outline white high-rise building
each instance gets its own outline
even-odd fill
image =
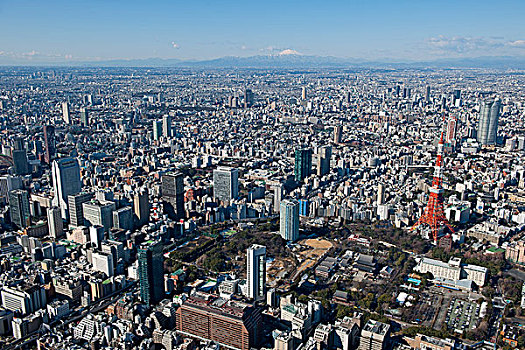
[[[99,252],[93,252],[92,255],[92,260],[93,270],[98,271],[104,272],[108,277],[113,276],[114,270],[113,261],[113,257],[111,253]]]
[[[265,300],[266,292],[266,246],[253,244],[247,250],[247,275],[248,297],[256,301]]]
[[[164,115],[162,121],[162,133],[165,138],[169,138],[172,137],[172,120],[170,116],[168,115]]]
[[[299,202],[294,199],[290,200],[282,200],[280,206],[280,233],[283,238],[288,241],[296,241],[299,236]]]
[[[284,187],[281,183],[273,188],[274,192],[274,202],[273,204],[274,208],[274,212],[279,212],[280,208],[280,204],[284,193]]]
[[[228,202],[238,196],[238,170],[234,168],[228,167],[224,167],[220,166],[213,171],[213,190],[214,198],[224,202]]]
[[[63,102],[62,105],[62,111],[63,119],[66,124],[70,124],[71,120],[70,119],[69,105],[68,102]]]
[[[385,189],[383,185],[381,184],[378,185],[377,196],[377,205],[381,205],[384,204],[385,198]]]
[[[49,235],[55,239],[59,238],[63,236],[63,220],[61,216],[60,208],[56,207],[50,207],[52,208],[48,208],[47,213],[48,224],[49,230]]]
[[[53,205],[60,208],[62,217],[64,219],[68,219],[68,196],[79,193],[81,190],[82,186],[80,178],[80,170],[78,162],[75,158],[64,158],[53,161],[52,168],[52,173],[54,193]]]

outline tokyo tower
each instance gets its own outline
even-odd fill
[[[443,195],[444,191],[442,187],[443,171],[443,159],[444,137],[444,132],[442,129],[440,139],[438,143],[437,156],[433,178],[432,186],[429,190],[429,200],[423,214],[415,224],[413,225],[412,230],[414,230],[421,225],[424,224],[430,226],[431,234],[435,244],[438,242],[438,232],[443,226],[447,226],[453,234],[455,232],[445,216],[443,201]]]

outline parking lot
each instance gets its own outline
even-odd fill
[[[458,299],[453,299],[450,304],[448,308],[446,317],[445,322],[449,329],[461,334],[465,331],[474,329],[477,325],[479,317],[480,306],[478,304]]]

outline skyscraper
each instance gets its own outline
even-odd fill
[[[56,151],[56,145],[55,130],[54,126],[49,125],[45,125],[47,126],[44,126],[44,132],[45,154],[45,160],[48,164],[54,159]]]
[[[27,155],[27,153],[25,149],[20,149],[22,150],[13,150],[12,155],[13,162],[14,166],[14,171],[16,175],[26,175],[30,173],[29,170],[29,165]]]
[[[62,237],[63,233],[63,221],[61,215],[60,209],[57,207],[50,207],[47,211],[48,226],[49,230],[49,235],[54,238],[56,239]]]
[[[15,176],[8,175],[0,177],[0,202],[3,203],[7,203],[8,201],[8,196],[10,191],[18,189],[22,189],[23,185],[23,184],[22,180],[20,176]]]
[[[478,124],[477,137],[478,142],[482,145],[493,145],[496,143],[498,122],[499,118],[499,114],[501,103],[500,99],[496,99],[492,101],[483,101],[481,104]]]
[[[312,149],[299,149],[295,151],[295,168],[294,166],[295,181],[300,182],[311,175],[312,161]]]
[[[265,246],[253,244],[247,250],[247,275],[248,293],[248,297],[256,301],[264,300],[266,296],[266,248]]]
[[[161,182],[162,197],[164,206],[164,211],[170,218],[175,219],[185,218],[184,205],[184,177],[182,173],[178,172],[176,173],[171,173],[162,175]]]
[[[301,96],[302,100],[306,100],[307,98],[307,91],[306,87],[302,87],[302,89]]]
[[[381,205],[384,204],[385,196],[385,189],[383,185],[381,184],[378,185],[377,196],[377,205]]]
[[[140,245],[138,249],[138,272],[140,292],[140,299],[148,305],[154,305],[164,298],[164,280],[162,246],[160,242],[145,242]]]
[[[284,191],[284,186],[281,184],[280,184],[274,187],[274,199],[273,208],[274,212],[279,212],[280,208],[280,204],[283,197]]]
[[[340,126],[335,126],[334,129],[334,138],[333,142],[336,144],[337,144],[341,143],[342,137],[342,127]]]
[[[79,193],[82,186],[80,178],[80,170],[78,162],[75,158],[63,158],[54,161],[52,165],[52,173],[54,193],[53,205],[57,206],[61,209],[62,219],[68,219],[68,196]]]
[[[317,174],[318,176],[322,176],[328,174],[330,171],[330,164],[332,152],[332,147],[330,146],[324,146],[320,148],[319,147],[317,162]]]
[[[238,196],[238,170],[234,168],[228,167],[224,167],[220,166],[213,171],[213,190],[214,198],[224,202],[228,202]]]
[[[80,108],[80,124],[83,126],[89,126],[89,115],[88,111],[85,107],[81,107],[83,108]]]
[[[160,140],[161,137],[163,133],[163,125],[162,121],[158,120],[154,120],[152,125],[153,127],[153,139],[156,140]]]
[[[164,115],[162,120],[162,124],[163,136],[167,138],[173,137],[172,136],[172,121],[171,116],[167,115]]]
[[[296,241],[299,236],[299,202],[294,199],[290,200],[286,199],[281,201],[280,210],[280,234],[285,240],[290,241]]]
[[[447,127],[446,140],[447,143],[451,143],[456,140],[457,124],[457,117],[450,117],[447,123]]]
[[[62,113],[63,119],[66,124],[70,124],[71,120],[70,119],[70,115],[69,106],[68,102],[62,102]]]
[[[94,225],[89,227],[89,232],[90,240],[91,244],[99,248],[101,247],[101,242],[104,240],[105,236],[105,230],[103,226],[99,225]]]
[[[138,226],[142,226],[149,221],[149,203],[148,192],[146,188],[142,188],[134,195],[133,202],[134,214],[136,218]]]
[[[133,228],[133,211],[131,207],[130,206],[126,206],[113,211],[113,227],[120,229],[128,230],[132,230]]]
[[[254,102],[254,95],[252,90],[247,88],[246,90],[245,88],[244,101],[244,107],[247,108],[252,106]]]
[[[84,218],[87,223],[92,226],[102,226],[107,233],[113,226],[113,212],[116,208],[115,202],[109,201],[104,201],[92,200],[82,204],[83,208],[83,212]]]
[[[70,224],[75,227],[82,226],[86,225],[84,218],[83,207],[83,203],[90,201],[94,197],[94,193],[90,192],[81,192],[76,194],[68,196],[68,209],[70,220]]]
[[[19,189],[9,192],[9,205],[11,221],[19,228],[27,228],[30,224],[30,212],[29,199],[28,192],[24,190]]]

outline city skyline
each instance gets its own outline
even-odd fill
[[[525,4],[515,0],[489,1],[355,0],[224,1],[49,0],[0,1],[0,349],[308,350],[461,350],[525,349],[525,67]]]
[[[244,4],[234,0],[226,3],[180,2],[157,1],[151,4],[133,1],[94,2],[88,5],[73,2],[53,1],[42,3],[25,0],[17,3],[6,2],[0,5],[0,14],[3,18],[0,28],[5,34],[0,40],[0,64],[70,64],[120,59],[127,60],[152,58],[186,60],[208,60],[222,57],[281,56],[297,55],[331,57],[369,61],[417,61],[444,58],[466,58],[492,56],[525,57],[525,31],[520,24],[525,4],[511,0],[498,3],[498,11],[494,13],[494,3],[486,1],[435,2],[400,1],[396,2],[332,1],[328,4],[316,1],[298,2],[271,2]]]

